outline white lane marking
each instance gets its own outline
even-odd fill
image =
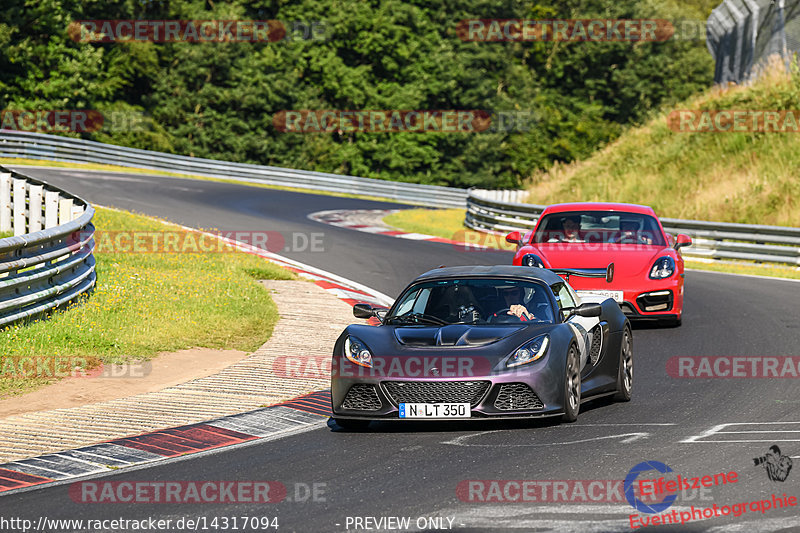
[[[569,426],[577,428],[586,427],[607,427],[630,426],[674,426],[678,423],[613,423],[615,424],[607,423],[596,423],[584,424],[582,423],[578,426]]]
[[[628,443],[641,439],[648,438],[651,434],[647,432],[635,432],[615,435],[602,436],[576,440],[550,443],[522,444],[503,444],[504,447],[540,447],[566,445],[616,438],[627,437],[619,442]],[[490,447],[495,448],[498,444],[472,444],[464,442],[468,439],[490,433],[494,433],[501,430],[491,430],[468,435],[459,436],[449,441],[441,442],[441,444],[445,444],[466,447]]]
[[[428,240],[435,237],[433,236],[424,234],[416,233],[402,233],[404,234],[390,235],[391,236],[411,240]]]
[[[683,443],[731,443],[752,442],[756,443],[765,442],[800,442],[800,439],[781,439],[775,438],[765,439],[715,440],[702,440],[720,434],[753,433],[771,434],[794,433],[800,432],[795,430],[790,430],[781,428],[763,431],[759,430],[749,431],[721,431],[730,426],[747,426],[751,425],[756,426],[781,425],[800,424],[800,422],[794,421],[788,421],[786,422],[750,422],[728,423],[717,425],[697,435],[691,436],[678,442]]]
[[[508,504],[500,505],[488,503],[480,506],[465,507],[454,507],[425,514],[425,516],[451,516],[456,518],[463,528],[491,530],[498,529],[521,529],[543,533],[602,533],[631,532],[629,517],[637,511],[628,505],[606,504],[561,504],[555,505],[521,504]],[[681,506],[671,506],[668,511],[691,512],[691,507]],[[552,519],[541,515],[555,515]]]

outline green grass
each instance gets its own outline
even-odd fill
[[[402,230],[449,238],[453,240],[476,243],[495,248],[514,250],[514,246],[505,242],[504,237],[465,229],[463,225],[464,211],[457,209],[431,210],[426,209],[402,210],[383,219],[385,223]],[[753,275],[796,279],[800,279],[800,269],[795,268],[769,265],[761,265],[750,262],[713,262],[697,261],[687,258],[685,262],[686,267],[698,270],[722,272],[736,274]]]
[[[800,135],[796,133],[697,133],[675,132],[667,126],[668,109],[645,125],[627,131],[616,141],[584,161],[568,165],[555,165],[550,171],[532,176],[527,202],[540,204],[580,201],[616,201],[650,205],[663,217],[761,224],[800,226],[800,181],[796,175],[800,164]],[[790,74],[779,64],[773,64],[754,85],[710,89],[705,93],[675,107],[676,110],[800,110],[800,71],[794,66]]]
[[[0,330],[0,357],[19,356],[73,358],[84,358],[89,368],[104,362],[120,362],[150,359],[160,352],[199,347],[253,351],[268,339],[278,318],[277,308],[267,292],[255,279],[295,279],[294,274],[253,255],[241,253],[115,253],[96,252],[97,285],[93,294],[56,313],[49,319],[22,325],[14,325]],[[174,226],[152,218],[121,211],[98,208],[94,221],[97,231],[183,231]],[[4,359],[0,369],[0,395],[20,394],[48,382],[46,377],[18,377],[4,365],[9,359]]]
[[[456,209],[410,209],[389,215],[383,219],[384,222],[398,229],[409,232],[425,234],[449,239],[459,242],[468,242],[496,248],[512,250],[516,247],[504,241],[504,236],[500,236],[472,230],[464,227],[463,223],[465,215],[464,210]]]

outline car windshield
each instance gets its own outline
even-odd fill
[[[509,279],[460,279],[433,280],[413,285],[403,293],[385,319],[385,324],[402,325],[434,325],[467,324],[482,325],[493,324],[554,323],[552,304],[545,285],[532,281]]]
[[[594,211],[572,212],[555,213],[544,216],[538,224],[533,239],[534,243],[602,243],[626,245],[665,246],[665,239],[655,218],[648,215],[633,213]]]

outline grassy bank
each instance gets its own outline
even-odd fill
[[[116,253],[96,252],[98,283],[93,294],[72,304],[69,309],[55,313],[49,320],[8,327],[0,331],[3,340],[0,350],[1,357],[84,358],[89,366],[107,362],[120,362],[150,359],[159,352],[199,347],[253,351],[267,340],[278,317],[277,310],[267,291],[257,283],[255,279],[292,279],[295,275],[256,256],[240,253]],[[120,211],[98,208],[95,220],[96,231],[180,231],[177,227],[152,218]],[[6,367],[0,365],[0,395],[19,394],[47,382],[47,377],[17,376]]]
[[[796,177],[800,164],[800,136],[796,133],[723,132],[690,133],[673,131],[666,120],[671,109],[641,127],[629,130],[616,141],[587,160],[564,166],[557,165],[548,172],[531,177],[529,202],[539,204],[579,201],[616,201],[651,205],[661,217],[794,226],[800,226],[800,180]],[[796,67],[788,74],[779,63],[770,67],[754,85],[712,89],[674,108],[679,110],[800,110],[800,73]]]

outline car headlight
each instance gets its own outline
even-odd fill
[[[370,368],[373,366],[372,358],[372,354],[363,342],[355,337],[351,336],[347,336],[344,342],[344,356],[350,361],[358,365]]]
[[[534,254],[527,254],[522,257],[521,265],[531,267],[544,268],[544,264],[540,257]]]
[[[649,275],[650,279],[664,279],[672,276],[675,271],[675,262],[672,257],[664,256],[657,259],[652,268]]]
[[[508,361],[506,366],[510,368],[533,362],[544,356],[549,345],[549,335],[543,335],[518,348]]]

